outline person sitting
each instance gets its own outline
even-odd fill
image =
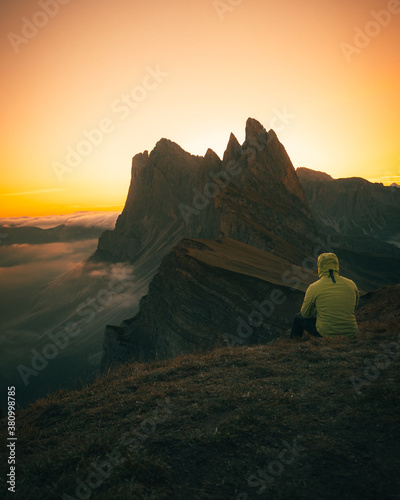
[[[359,298],[358,288],[352,280],[339,276],[339,262],[337,256],[333,253],[324,253],[318,256],[318,275],[320,279],[310,285],[306,291],[300,313],[295,315],[291,329],[290,338],[300,338],[305,330],[315,337],[327,337],[342,336],[350,338],[356,338],[358,328],[355,316],[355,310],[358,304]]]

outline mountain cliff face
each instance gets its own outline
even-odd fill
[[[139,361],[173,357],[185,352],[194,352],[224,345],[266,343],[281,335],[289,328],[293,315],[299,310],[307,285],[316,280],[315,261],[319,252],[335,250],[339,257],[344,275],[355,280],[361,289],[370,290],[381,284],[391,283],[400,273],[392,270],[398,262],[397,249],[391,245],[383,249],[386,254],[382,259],[382,244],[371,238],[368,243],[378,255],[369,255],[364,249],[366,244],[365,233],[387,230],[386,218],[396,213],[396,197],[385,199],[386,191],[362,179],[334,180],[326,174],[299,169],[297,175],[285,150],[272,129],[268,133],[257,120],[249,119],[246,124],[246,140],[241,146],[232,134],[222,160],[209,149],[204,157],[190,155],[173,142],[162,138],[151,153],[146,152],[133,157],[131,183],[125,207],[117,221],[115,231],[106,231],[100,238],[95,258],[112,261],[131,261],[142,273],[141,266],[155,268],[162,262],[149,285],[148,294],[140,300],[138,315],[119,325],[106,327],[102,369],[132,359]],[[320,230],[343,237],[333,249],[327,237],[323,243],[318,234],[307,196],[316,215]],[[362,242],[348,246],[346,239],[358,231]]]
[[[353,178],[335,179],[322,172],[318,172],[305,168],[298,168],[296,172],[305,191],[314,216],[319,225],[331,228],[340,234],[348,236],[371,236],[386,241],[400,242],[400,190],[394,187],[385,186],[377,183],[373,183],[361,178]]]
[[[148,295],[141,299],[139,313],[133,318],[123,322],[120,327],[106,326],[102,371],[115,364],[130,360],[143,361],[171,358],[183,353],[202,351],[219,346],[266,343],[276,338],[289,328],[293,315],[298,311],[307,285],[318,278],[312,271],[304,276],[304,270],[295,264],[306,257],[300,250],[284,242],[276,242],[279,247],[279,254],[265,251],[229,238],[217,240],[202,240],[184,239],[164,258],[149,287]]]
[[[159,252],[160,256],[165,254],[183,237],[212,239],[226,236],[263,249],[272,250],[273,246],[270,236],[270,232],[291,243],[309,251],[313,248],[316,236],[315,226],[305,194],[286,151],[272,130],[267,132],[260,123],[253,119],[248,119],[246,126],[246,140],[241,146],[232,134],[222,160],[213,151],[209,149],[204,157],[194,156],[186,152],[176,144],[166,139],[160,140],[150,155],[147,151],[134,157],[132,163],[132,179],[124,209],[117,221],[114,231],[105,231],[100,238],[94,259],[110,261],[134,261],[145,252]]]
[[[293,314],[297,311],[307,283],[317,277],[297,267],[318,248],[322,249],[305,194],[286,151],[272,129],[268,132],[255,119],[247,119],[245,141],[241,146],[232,133],[222,160],[210,149],[204,157],[190,155],[170,140],[162,139],[150,154],[146,151],[133,157],[131,183],[125,207],[116,224],[114,231],[107,231],[100,237],[95,259],[113,261],[129,261],[139,268],[141,263],[159,260],[161,264],[149,287],[148,295],[141,299],[139,314],[117,326],[107,326],[102,368],[133,358],[139,361],[172,357],[184,352],[192,352],[226,344],[235,336],[237,344],[268,342],[288,328]],[[284,297],[285,305],[272,303],[273,312],[254,329],[245,318],[253,312],[251,303],[270,299],[270,293]],[[238,336],[239,322],[244,336]],[[263,313],[254,311],[255,317]],[[294,269],[298,277],[293,278]]]

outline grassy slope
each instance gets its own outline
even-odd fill
[[[29,408],[18,413],[17,492],[12,498],[31,499],[56,499],[67,493],[73,498],[118,499],[245,499],[249,498],[296,499],[400,499],[399,416],[399,360],[391,360],[372,383],[356,392],[350,380],[352,376],[363,376],[366,360],[372,361],[384,351],[380,344],[397,341],[400,328],[400,285],[366,297],[359,312],[360,334],[357,340],[318,340],[307,338],[298,342],[284,339],[265,346],[228,348],[149,364],[126,365],[79,392],[61,392],[38,401]],[[96,489],[76,492],[79,481],[95,480],[93,463],[103,464],[105,476]],[[294,439],[301,450],[292,462],[281,467],[277,462],[284,447],[282,441],[292,444]],[[260,469],[265,469],[264,482],[273,477],[275,481],[249,486]],[[120,455],[120,464],[108,471],[105,462],[110,461],[109,453]],[[0,489],[3,494],[5,473],[2,464]],[[279,475],[274,477],[268,472],[268,466]]]
[[[223,238],[219,241],[209,240],[193,240],[199,242],[206,247],[200,250],[189,248],[187,253],[197,260],[213,267],[220,268],[264,280],[268,282],[282,286],[282,277],[287,270],[293,275],[294,270],[298,271],[297,277],[304,275],[304,269],[291,263],[294,262],[301,262],[304,258],[302,252],[290,245],[277,238],[273,241],[276,245],[274,252],[268,252],[240,242],[229,238]],[[318,279],[317,273],[311,271],[306,273],[307,281],[302,280],[298,287],[301,291],[305,291],[310,283]],[[277,255],[283,255],[283,258]]]

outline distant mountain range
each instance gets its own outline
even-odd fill
[[[97,251],[90,261],[127,262],[150,261],[160,267],[149,285],[148,294],[141,300],[138,315],[117,326],[107,325],[102,366],[103,370],[115,363],[135,359],[139,361],[172,357],[184,352],[194,352],[218,345],[250,344],[268,342],[284,334],[290,325],[293,314],[299,309],[307,285],[316,280],[316,256],[325,251],[334,251],[340,256],[342,272],[365,290],[400,281],[399,249],[376,238],[374,234],[392,236],[395,224],[386,223],[384,217],[396,214],[396,200],[387,202],[387,212],[382,209],[384,195],[378,194],[374,205],[376,216],[370,216],[368,229],[359,228],[356,234],[365,242],[349,245],[344,231],[352,232],[354,214],[361,214],[370,193],[369,182],[358,179],[351,184],[358,195],[338,185],[325,174],[314,173],[319,183],[332,185],[332,190],[320,194],[346,207],[336,208],[342,219],[334,224],[335,216],[316,210],[312,192],[314,179],[312,171],[297,174],[285,150],[273,130],[267,132],[259,122],[250,118],[246,124],[246,139],[241,146],[232,134],[222,160],[210,149],[204,157],[190,155],[176,144],[166,139],[159,141],[151,153],[145,152],[134,156],[132,164],[132,178],[126,203],[113,231],[106,231],[100,237]],[[346,208],[350,221],[344,216]]]
[[[79,225],[68,226],[63,224],[53,228],[43,229],[38,227],[28,226],[21,226],[17,227],[9,226],[0,226],[0,233],[8,236],[1,240],[1,245],[6,246],[17,244],[30,244],[34,245],[50,243],[79,241],[98,238],[104,230],[104,228],[94,226],[90,227],[78,226]]]
[[[326,231],[330,229],[344,236],[371,236],[384,241],[392,241],[400,244],[400,191],[392,186],[385,186],[380,183],[372,183],[364,179],[355,177],[351,178],[334,179],[326,173],[314,171],[306,168],[298,168],[296,172],[305,191],[315,219],[320,228]]]

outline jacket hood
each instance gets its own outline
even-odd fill
[[[339,262],[337,256],[333,253],[324,253],[319,255],[317,263],[318,263],[318,274],[320,278],[324,275],[329,275],[329,270],[333,269],[332,270],[338,274],[339,272]]]

